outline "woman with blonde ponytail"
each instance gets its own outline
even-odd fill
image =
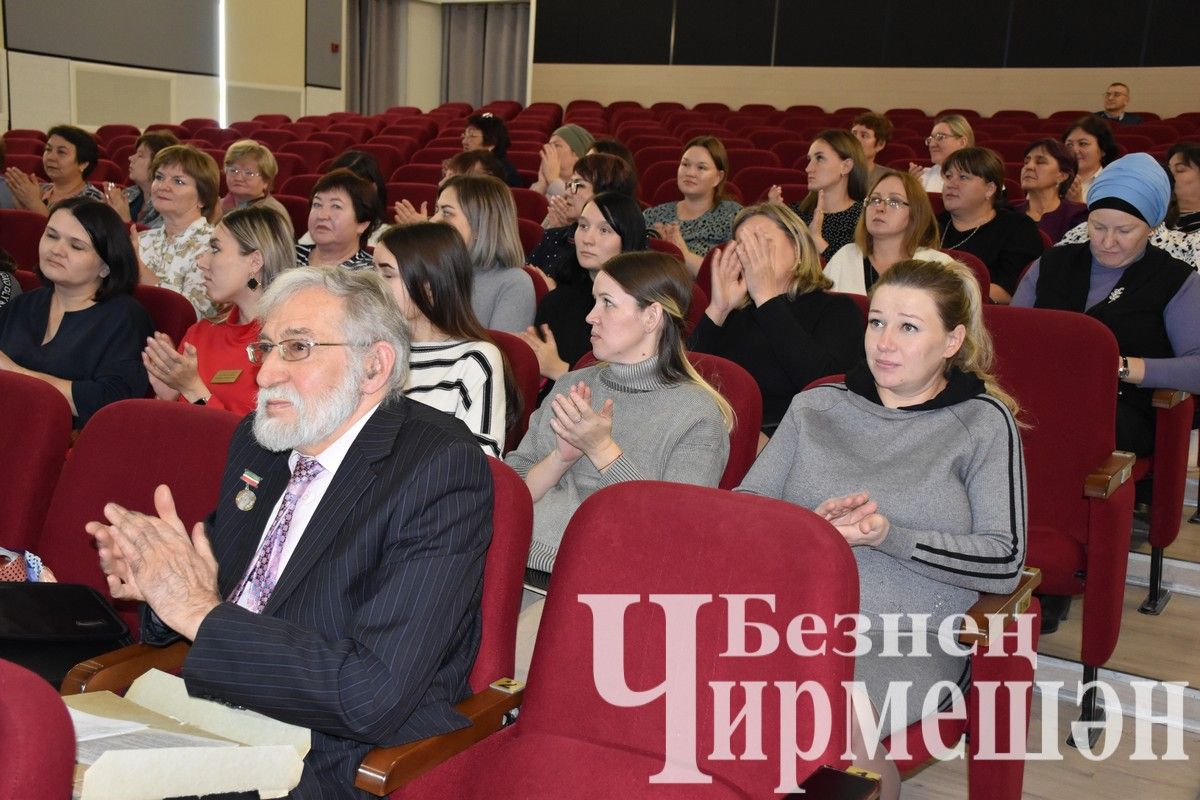
[[[853,548],[859,571],[861,613],[869,620],[870,651],[856,659],[856,680],[863,683],[873,711],[888,710],[881,736],[919,720],[928,694],[938,708],[969,687],[968,660],[939,646],[936,633],[943,620],[965,612],[982,592],[1007,593],[1017,585],[1026,550],[1025,476],[1015,403],[991,377],[992,345],[982,320],[980,288],[967,268],[960,264],[907,259],[892,266],[872,288],[865,341],[866,362],[848,372],[844,383],[827,384],[798,395],[739,490],[779,498],[812,509],[833,524]],[[875,749],[855,729],[855,762],[883,775],[883,798],[899,797],[899,777],[892,760],[865,757]],[[892,717],[899,706],[883,705],[891,684],[907,683],[907,718]],[[881,656],[883,642],[898,635],[909,657]],[[958,687],[948,693],[945,681]]]
[[[525,439],[504,460],[524,477],[534,499],[534,533],[528,564],[537,585],[551,571],[566,524],[580,503],[598,489],[620,481],[647,479],[717,486],[728,458],[728,433],[734,421],[730,405],[692,369],[683,348],[683,330],[691,294],[691,278],[675,258],[659,252],[633,252],[617,255],[604,264],[593,283],[595,304],[587,319],[592,328],[593,353],[601,363],[562,375],[532,418]]]

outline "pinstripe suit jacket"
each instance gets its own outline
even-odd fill
[[[466,680],[479,646],[482,571],[491,533],[492,485],[485,457],[461,421],[405,398],[381,405],[363,428],[331,482],[261,615],[226,602],[204,618],[182,672],[190,693],[238,705],[314,730],[313,744],[296,797],[358,797],[352,781],[359,762],[371,745],[400,743],[463,727],[466,721],[451,708],[468,693]],[[272,507],[289,480],[288,453],[267,452],[254,441],[249,417],[240,426],[231,444],[218,505],[208,521],[222,596],[229,596],[253,558]],[[248,513],[233,504],[246,468],[262,476],[256,506]]]

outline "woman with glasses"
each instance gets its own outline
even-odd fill
[[[506,157],[510,139],[506,124],[503,119],[489,112],[468,116],[461,139],[464,151],[482,149],[490,151],[499,161],[503,169],[502,180],[511,187],[525,188],[528,184],[515,167]]]
[[[234,142],[227,150],[224,161],[224,170],[228,192],[220,201],[221,213],[253,204],[260,204],[273,209],[290,220],[286,209],[270,195],[278,169],[277,162],[269,149],[253,140],[245,139]]]
[[[898,262],[911,259],[926,261],[951,261],[949,256],[935,249],[939,244],[937,222],[927,194],[915,176],[891,170],[886,170],[871,188],[866,200],[866,208],[856,228],[855,241],[839,250],[825,267],[825,276],[833,282],[833,291],[865,295],[882,274]]]
[[[1086,221],[1087,209],[1085,205],[1065,198],[1076,176],[1077,164],[1074,154],[1063,143],[1047,138],[1035,141],[1026,149],[1019,182],[1026,198],[1012,205],[1013,210],[1026,215],[1053,241],[1057,241],[1077,224]]]
[[[774,203],[763,203],[742,209],[733,223],[734,243],[713,255],[710,302],[689,343],[692,350],[721,356],[740,364],[755,377],[763,397],[762,431],[768,436],[774,432],[793,397],[815,379],[845,371],[863,358],[861,313],[852,299],[827,292],[832,282],[823,274],[816,248],[803,223],[788,207]]]
[[[541,271],[551,289],[572,270],[571,258],[576,251],[572,238],[576,224],[584,207],[594,196],[607,192],[615,192],[633,198],[637,184],[637,173],[629,164],[616,156],[600,154],[586,155],[576,163],[565,195],[551,198],[547,220],[549,224],[539,243],[529,255],[528,263]]]
[[[949,114],[938,118],[925,142],[929,150],[932,166],[926,167],[916,163],[910,163],[908,172],[918,178],[926,192],[933,193],[941,192],[943,188],[942,164],[950,154],[965,147],[973,147],[975,143],[974,132],[966,118],[957,114]]]
[[[136,238],[140,282],[149,285],[160,285],[183,294],[190,300],[201,318],[210,316],[216,311],[206,291],[203,275],[197,267],[198,257],[208,250],[212,229],[210,219],[216,217],[219,198],[219,175],[216,163],[208,154],[189,145],[178,145],[165,148],[158,153],[152,165],[151,197],[155,208],[163,218],[163,226],[143,232]]]
[[[986,148],[971,147],[958,150],[946,158],[942,166],[944,182],[943,197],[944,212],[937,218],[941,232],[940,249],[960,250],[976,256],[987,266],[991,279],[990,298],[996,303],[1009,303],[1026,266],[1043,253],[1044,245],[1035,223],[1028,216],[1007,209],[1004,196],[1004,167],[999,155]]]
[[[220,311],[214,319],[200,320],[189,328],[177,347],[167,334],[158,331],[148,339],[141,358],[158,398],[211,406],[244,415],[255,409],[257,364],[247,362],[247,346],[259,340],[260,327],[256,319],[258,302],[269,283],[285,270],[295,266],[295,251],[290,220],[263,203],[230,210],[214,228],[207,251],[196,260],[210,299]]]
[[[721,140],[713,136],[700,136],[688,142],[682,155],[677,174],[678,187],[682,195],[682,200],[662,204],[646,210],[644,216],[648,228],[652,228],[661,238],[676,245],[684,255],[685,264],[692,275],[697,275],[704,257],[711,248],[730,239],[733,219],[741,209],[740,203],[725,198],[725,187],[728,170],[728,156]]]
[[[825,130],[813,141],[809,149],[806,169],[808,193],[802,201],[790,206],[808,226],[821,257],[825,262],[852,240],[863,209],[862,201],[866,194],[869,168],[860,143],[855,135],[843,130]],[[767,194],[770,202],[784,202],[779,187],[774,185]]]

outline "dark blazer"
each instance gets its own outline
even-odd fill
[[[478,649],[481,628],[480,605],[484,559],[491,535],[492,487],[487,461],[464,425],[451,416],[403,398],[380,406],[363,428],[331,482],[260,616],[227,601],[204,618],[182,671],[190,693],[242,706],[313,730],[313,744],[296,797],[360,797],[352,782],[359,762],[371,745],[393,745],[466,726],[466,721],[451,708],[468,694],[466,681]],[[265,451],[252,437],[252,415],[239,426],[230,448],[218,505],[208,521],[222,596],[228,597],[247,569],[275,503],[289,480],[288,454]],[[240,512],[233,502],[247,468],[262,477],[254,509]]]

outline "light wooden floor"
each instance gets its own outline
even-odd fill
[[[1064,745],[1061,749],[1063,760],[1030,761],[1025,764],[1023,799],[1035,800],[1200,800],[1200,736],[1184,733],[1184,751],[1190,758],[1185,761],[1133,761],[1128,758],[1135,744],[1131,724],[1126,724],[1119,745],[1111,758],[1101,761],[1089,761],[1077,751]],[[904,782],[901,794],[903,800],[961,800],[966,797],[966,761],[934,763]],[[1077,717],[1077,708],[1060,702],[1057,741],[1063,742],[1068,734],[1070,721]],[[1031,748],[1040,746],[1040,698],[1035,692],[1029,741]],[[1154,737],[1155,752],[1161,754],[1164,750],[1165,732],[1158,729]]]
[[[1105,664],[1106,668],[1160,680],[1187,680],[1192,687],[1200,686],[1200,598],[1174,594],[1161,616],[1149,616],[1138,613],[1137,608],[1145,598],[1146,588],[1127,585],[1120,636],[1113,657]],[[1039,652],[1078,662],[1081,630],[1080,619],[1082,607],[1081,598],[1076,598],[1072,605],[1070,618],[1062,623],[1058,631],[1041,638]]]

